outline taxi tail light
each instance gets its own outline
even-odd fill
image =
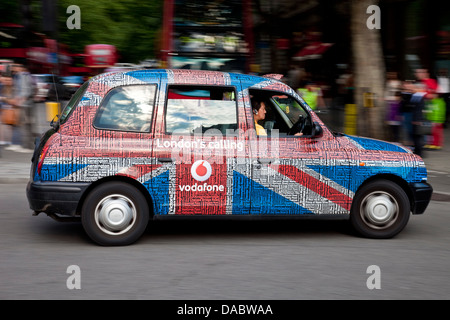
[[[37,169],[38,174],[40,175],[41,173],[43,163],[48,151],[49,147],[50,146],[45,146],[42,151],[39,157]]]

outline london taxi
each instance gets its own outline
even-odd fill
[[[347,219],[362,236],[373,238],[392,238],[405,228],[411,214],[423,214],[430,200],[433,188],[427,183],[427,172],[423,160],[403,146],[377,140],[331,132],[295,91],[272,76],[263,77],[223,72],[184,70],[138,70],[102,74],[91,79],[79,88],[50,130],[36,142],[27,194],[30,207],[36,214],[42,212],[58,220],[79,219],[90,238],[99,245],[127,245],[139,240],[151,220],[219,217],[226,218],[287,218]]]

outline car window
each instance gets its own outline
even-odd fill
[[[110,91],[103,100],[94,121],[94,126],[99,129],[140,132],[149,132],[152,115],[155,101],[156,85],[131,85],[116,88]]]
[[[72,112],[78,104],[81,99],[83,96],[89,84],[88,80],[75,92],[70,100],[66,106],[63,110],[60,117],[59,122],[62,124],[67,120]]]
[[[166,110],[166,134],[181,134],[206,133],[211,129],[218,129],[209,133],[219,133],[219,131],[224,135],[231,133],[237,129],[237,110],[236,97],[234,88],[226,87],[177,86],[170,86],[168,92]]]
[[[265,113],[263,119],[258,120],[258,124],[263,127],[268,136],[277,135],[281,137],[288,136],[293,136],[297,133],[295,124],[304,119],[304,123],[302,131],[304,137],[312,134],[312,122],[310,114],[305,109],[298,100],[293,97],[282,92],[269,90],[255,89],[251,88],[249,91],[251,101],[254,100],[264,102],[265,108]]]
[[[271,98],[276,102],[278,106],[284,113],[292,124],[293,124],[297,121],[300,116],[306,117],[307,115],[306,111],[303,108],[295,99],[289,96],[285,95],[276,95]]]

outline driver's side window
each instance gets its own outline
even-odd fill
[[[268,136],[277,133],[280,137],[287,136],[311,135],[312,131],[312,125],[311,118],[309,114],[296,99],[282,92],[270,91],[264,90],[250,89],[249,92],[252,100],[263,101],[265,106],[265,114],[264,119],[255,119],[255,125],[258,124],[264,128]]]

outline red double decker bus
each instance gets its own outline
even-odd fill
[[[47,38],[43,33],[31,32],[27,36],[24,26],[12,23],[0,23],[0,59],[8,59],[26,65],[29,69],[31,73],[49,73],[56,72],[62,75],[68,72],[68,67],[71,62],[71,58],[65,45],[58,44],[56,40]]]
[[[75,75],[80,75],[86,77],[92,76],[100,73],[112,67],[117,63],[118,59],[118,55],[116,47],[114,45],[104,44],[91,44],[85,46],[84,53],[71,54],[73,60],[72,64],[69,68],[70,74]]]
[[[117,62],[118,58],[116,47],[114,45],[104,44],[92,44],[85,47],[85,61],[86,67],[91,68],[106,68],[114,66]]]

